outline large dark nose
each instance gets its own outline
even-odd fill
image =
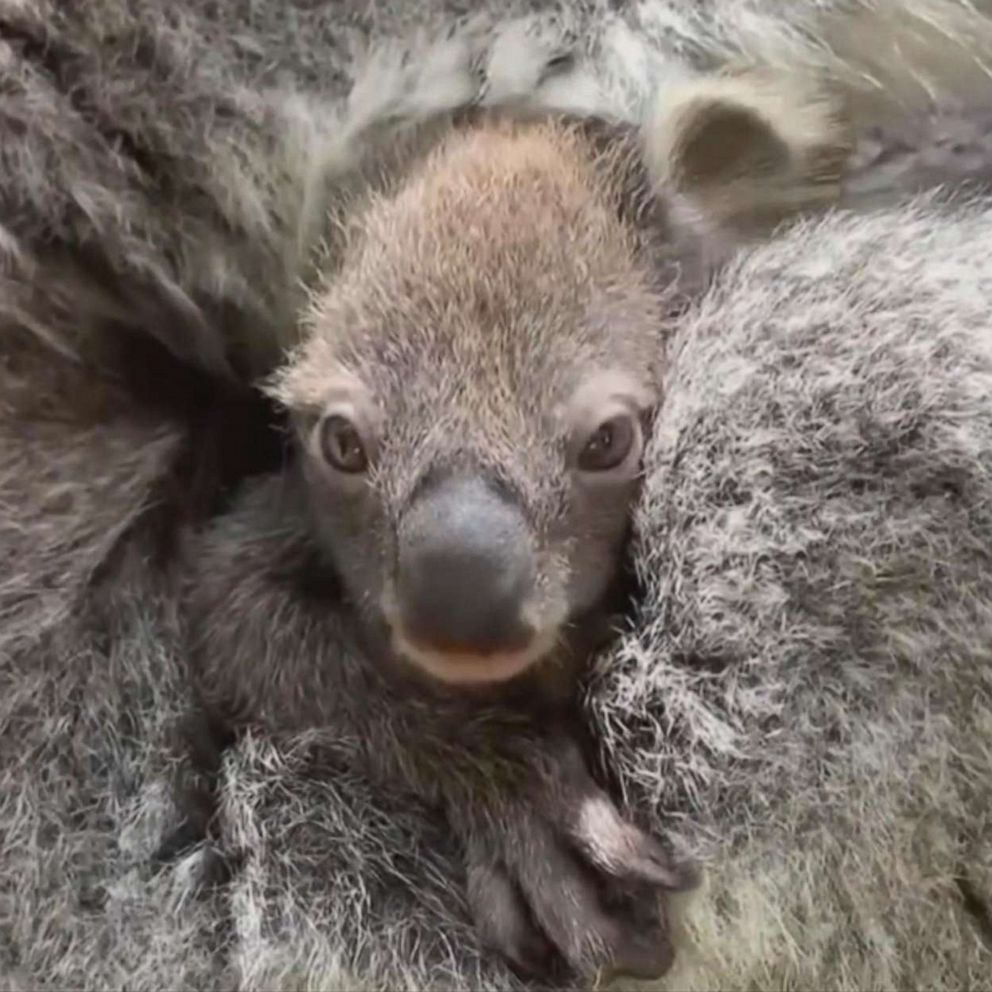
[[[406,632],[414,640],[440,650],[485,654],[518,649],[526,645],[533,633],[522,617],[523,607],[534,586],[535,567],[528,526],[520,510],[481,479],[472,477],[449,479],[423,494],[408,511],[399,533],[397,591],[400,616]]]

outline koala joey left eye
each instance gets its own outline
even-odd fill
[[[582,472],[608,472],[621,466],[631,454],[639,435],[639,425],[633,416],[625,412],[616,414],[601,422],[585,442],[578,455],[577,466]]]
[[[331,413],[323,419],[318,428],[321,453],[330,466],[340,472],[353,475],[367,471],[369,460],[367,446],[357,426],[345,416],[339,413]]]

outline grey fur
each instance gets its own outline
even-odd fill
[[[990,348],[988,302],[992,276],[979,254],[992,222],[987,202],[947,209],[922,201],[867,221],[844,215],[802,228],[737,264],[685,325],[659,426],[639,532],[647,604],[620,648],[601,663],[589,699],[610,760],[620,766],[631,803],[679,826],[714,862],[713,889],[691,916],[702,955],[671,978],[671,987],[979,987],[989,974],[988,916],[969,919],[961,891],[978,891],[989,907],[989,722],[992,693],[989,594]],[[651,741],[631,753],[627,740]]]
[[[758,250],[728,275],[681,331],[639,531],[646,592],[636,627],[603,663],[590,693],[590,711],[635,809],[649,823],[679,830],[714,866],[714,889],[689,910],[690,940],[672,987],[980,986],[992,964],[961,891],[989,900],[992,859],[988,846],[989,693],[986,488],[988,466],[987,207],[949,213],[928,205],[867,220],[841,215]],[[42,351],[19,331],[88,347],[90,329],[135,300],[77,295],[89,285],[38,253],[46,223],[61,222],[65,191],[113,184],[112,155],[90,166],[72,114],[53,97],[54,147],[64,185],[21,199],[30,170],[5,175],[4,193],[26,209],[3,212],[16,269],[4,270],[3,549],[13,564],[2,586],[2,821],[5,825],[0,921],[0,984],[16,987],[355,987],[508,987],[509,977],[473,946],[450,852],[429,813],[343,774],[324,782],[309,775],[305,753],[250,739],[225,763],[221,827],[224,843],[246,860],[218,901],[191,899],[202,851],[154,876],[145,863],[172,815],[161,793],[162,733],[186,699],[178,676],[172,574],[162,567],[161,513],[184,423],[151,411],[138,415],[131,399]],[[167,328],[194,292],[155,252],[176,238],[157,189],[138,194],[137,245],[120,241],[116,220],[98,234],[124,272],[150,272],[153,328]],[[270,313],[235,276],[255,264],[240,259],[219,282],[247,312]],[[683,20],[675,37],[711,38],[694,17]],[[240,236],[217,250],[220,262],[247,248]],[[314,85],[314,59],[288,65]],[[830,749],[810,721],[812,713],[830,726]],[[4,15],[32,17],[29,8],[7,4]]]
[[[382,130],[441,116],[477,99],[500,105],[521,103],[642,124],[658,94],[727,61],[756,59],[802,77],[812,72],[834,76],[855,98],[860,117],[872,122],[895,99],[910,109],[928,108],[935,97],[981,99],[989,94],[987,67],[992,44],[963,0],[914,0],[913,4],[808,0],[787,20],[755,0],[716,0],[684,10],[663,0],[647,0],[620,17],[595,0],[555,9],[537,20],[472,20],[462,30],[374,53],[359,64],[364,77],[347,108],[340,101],[359,15],[344,9],[344,24],[309,4],[291,5],[279,16],[266,6],[187,1],[170,7],[167,18],[151,0],[106,0],[84,4],[7,2],[0,9],[5,132],[0,171],[6,206],[0,228],[4,319],[23,325],[66,353],[102,358],[107,335],[122,324],[159,337],[171,350],[216,372],[252,377],[267,372],[296,337],[302,287],[313,274],[314,251],[327,234],[328,192],[344,195],[354,184],[350,177]],[[445,7],[418,6],[418,20],[437,21]],[[544,72],[564,52],[573,56],[567,71]],[[409,13],[401,4],[385,26],[409,23]],[[895,45],[908,50],[911,58],[884,58]],[[835,46],[810,44],[821,35]]]

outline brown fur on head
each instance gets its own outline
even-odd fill
[[[702,223],[675,224],[669,249],[689,263],[718,255],[709,238],[729,239],[725,218],[745,216],[759,180],[778,191],[753,203],[755,217],[767,218],[773,199],[787,215],[811,200],[798,186],[821,188],[822,168],[813,181],[795,149],[797,109],[785,94],[778,102],[728,99],[734,90],[702,88],[665,109],[671,121],[653,121],[642,148],[624,136],[611,154],[582,127],[546,121],[514,122],[490,117],[454,131],[392,191],[370,202],[354,221],[340,267],[314,299],[306,342],[274,382],[273,393],[295,413],[315,524],[355,603],[369,620],[387,626],[396,653],[445,682],[472,683],[508,680],[551,652],[575,619],[596,609],[615,573],[639,476],[641,448],[660,393],[666,287],[659,284],[653,243],[622,202],[642,174],[664,213],[693,202]],[[805,135],[821,145],[835,141],[834,119],[814,108]],[[754,93],[745,79],[737,93]]]

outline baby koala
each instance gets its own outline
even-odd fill
[[[661,396],[667,320],[733,247],[797,213],[833,202],[850,145],[842,113],[828,92],[752,71],[703,79],[663,95],[643,132],[600,123],[482,111],[463,114],[424,153],[411,156],[378,191],[352,204],[342,227],[340,256],[313,291],[302,343],[268,385],[290,414],[298,455],[288,472],[252,485],[193,547],[188,606],[193,676],[210,717],[230,731],[252,726],[274,735],[312,732],[332,761],[442,808],[465,853],[468,898],[482,937],[520,969],[539,972],[563,963],[584,981],[611,971],[646,977],[663,974],[673,960],[659,892],[692,886],[694,870],[624,817],[592,775],[583,744],[577,682],[582,663],[600,642],[611,609],[623,603],[623,550],[638,492],[641,458]]]

